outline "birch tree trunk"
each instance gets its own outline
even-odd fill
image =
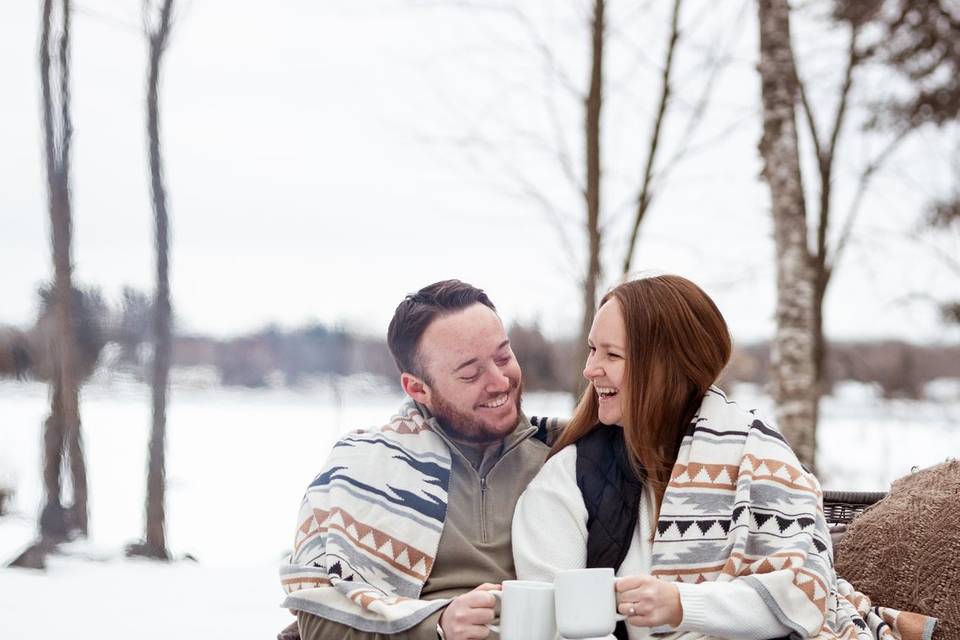
[[[772,351],[772,374],[777,418],[781,431],[804,464],[813,470],[815,461],[817,406],[814,353],[813,307],[815,291],[811,256],[807,244],[806,212],[800,168],[796,116],[798,85],[790,37],[788,0],[758,0],[760,39],[760,74],[762,87],[763,134],[759,147],[764,164],[763,175],[770,187],[776,251],[777,295],[776,318],[777,326]]]

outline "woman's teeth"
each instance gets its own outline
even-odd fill
[[[613,397],[612,396],[617,394],[618,390],[614,388],[596,387],[596,391],[601,398]]]

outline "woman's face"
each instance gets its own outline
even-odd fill
[[[599,406],[599,421],[607,425],[622,424],[623,414],[621,387],[626,383],[625,362],[627,343],[626,329],[619,303],[615,298],[602,305],[595,316],[588,338],[589,353],[583,373],[586,379],[592,383],[594,392],[598,394]]]

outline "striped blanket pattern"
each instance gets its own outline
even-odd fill
[[[388,634],[409,629],[446,604],[446,600],[423,601],[418,598],[434,562],[445,517],[451,465],[450,452],[441,438],[431,430],[416,404],[409,401],[384,427],[349,434],[335,444],[321,474],[310,483],[301,504],[292,555],[280,570],[281,583],[287,595],[282,607],[303,611],[365,631]]]
[[[822,492],[816,477],[805,471],[779,432],[728,399],[720,389],[711,386],[684,437],[660,511],[652,552],[652,574],[668,581],[698,582],[742,579],[757,591],[784,625],[803,638],[858,640],[930,640],[936,620],[926,616],[875,606],[834,571],[832,546],[822,507]]]

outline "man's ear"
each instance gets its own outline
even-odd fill
[[[420,378],[408,372],[403,372],[400,381],[403,389],[406,394],[415,401],[430,408],[431,392],[430,386]]]

